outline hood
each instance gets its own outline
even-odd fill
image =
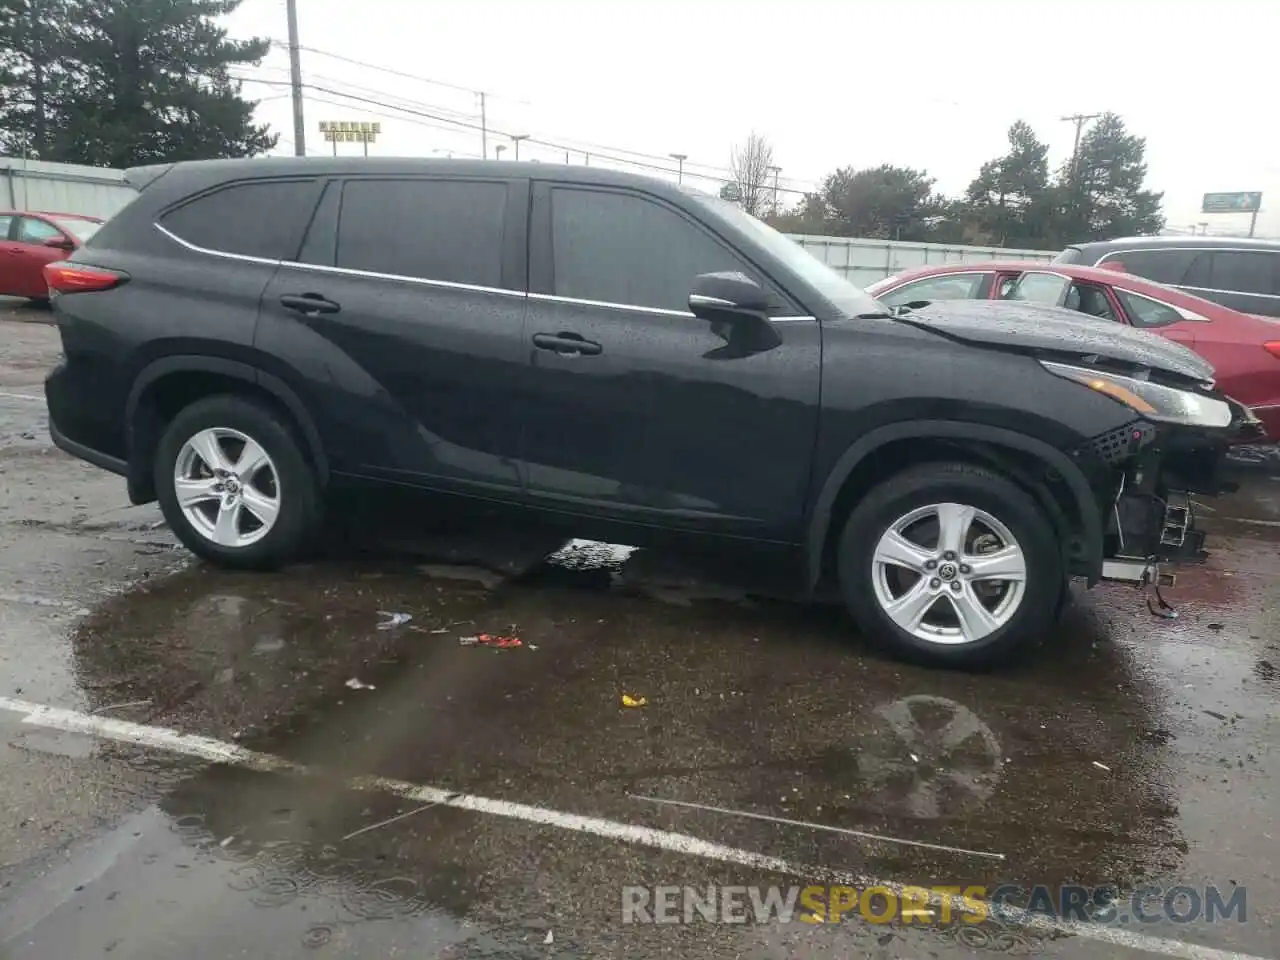
[[[948,300],[932,302],[896,317],[899,321],[966,342],[983,344],[1026,352],[1066,355],[1076,359],[1093,356],[1103,359],[1157,370],[1201,381],[1213,381],[1215,369],[1200,356],[1182,345],[1150,332],[1058,307],[1014,301]]]

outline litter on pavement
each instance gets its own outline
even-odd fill
[[[378,611],[380,615],[387,618],[377,625],[377,629],[382,630],[390,630],[408,623],[412,618],[411,614],[398,612]]]
[[[633,697],[632,695],[624,693],[621,697],[621,702],[624,707],[633,708],[643,707],[647,705],[647,699],[644,697]]]
[[[371,690],[375,689],[374,685],[368,684],[363,682],[357,678],[351,678],[346,681],[345,686],[354,690]]]
[[[502,649],[520,647],[524,645],[520,638],[513,636],[505,636],[485,634],[474,635],[459,638],[459,644],[464,646],[479,645]]]

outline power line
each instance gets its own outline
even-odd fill
[[[479,90],[402,71],[309,46],[299,45],[299,50],[354,65],[444,88],[471,94],[480,94]],[[505,100],[526,105],[527,101],[520,100],[495,94],[490,94]],[[271,42],[275,47],[287,49],[287,44],[273,38]]]
[[[487,135],[491,133],[510,138],[512,133],[426,111],[380,101],[305,82],[301,85],[306,89],[338,97],[357,103],[399,111],[413,116],[422,117]],[[613,154],[592,151],[591,156],[610,162],[678,176],[678,170],[667,165],[622,157]],[[560,142],[528,135],[528,143],[568,152],[583,152],[579,148]],[[732,181],[732,177],[718,176],[686,170],[685,176],[723,184]],[[233,76],[236,80],[273,86],[289,85],[285,82],[251,77]],[[803,196],[810,191],[779,187],[779,192]]]
[[[649,167],[675,173],[664,165],[669,156],[559,136],[554,142],[541,140],[531,137],[529,141],[549,146],[554,149],[585,153],[618,162],[644,166],[625,159],[607,156],[607,154],[624,154],[659,163]],[[431,78],[360,60],[325,50],[300,44],[297,49],[349,64],[481,97],[492,97],[528,106],[529,102]],[[685,167],[689,175],[720,182],[729,182],[734,179],[730,168],[713,164],[686,160]],[[349,82],[313,75],[331,82],[397,99],[420,107],[480,119],[473,114],[465,114],[367,87],[362,88]],[[795,178],[782,178],[804,188],[798,189],[779,187],[780,192],[803,195],[818,189],[818,184]],[[714,171],[718,176],[698,175],[692,168]],[[272,38],[272,45],[287,50],[287,44]],[[482,135],[486,125],[481,124]]]

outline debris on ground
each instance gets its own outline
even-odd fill
[[[398,822],[416,814],[429,809],[438,805],[435,801],[359,829],[352,832],[343,837],[343,841],[349,840],[360,835],[380,828],[387,825]]]
[[[1106,772],[1111,772],[1111,768],[1104,764],[1098,761],[1093,761],[1093,766]]]
[[[548,930],[545,937],[543,941],[544,945],[550,945],[554,944],[554,934],[552,930]]]
[[[368,684],[363,682],[357,678],[350,678],[345,683],[346,687],[353,690],[371,690],[376,689],[374,685]]]
[[[382,630],[390,630],[408,623],[412,618],[411,614],[398,612],[378,611],[379,615],[387,618],[377,625],[377,629]]]
[[[647,705],[647,699],[644,697],[633,697],[632,695],[624,693],[621,697],[621,702],[624,707],[633,708],[643,707]]]
[[[507,636],[483,634],[473,636],[459,637],[459,644],[465,646],[479,645],[502,649],[520,647],[524,645],[521,639],[515,636]]]
[[[98,715],[107,712],[134,707],[147,706],[151,705],[152,700],[148,699],[142,699],[112,704],[101,707],[93,711],[91,715]]]

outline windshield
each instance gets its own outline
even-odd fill
[[[65,231],[71,234],[82,243],[94,235],[100,228],[102,224],[96,221],[73,218],[62,218],[54,217],[54,222]]]
[[[809,253],[801,246],[734,204],[695,190],[688,190],[696,199],[724,221],[747,232],[763,247],[797,275],[812,286],[846,316],[887,313],[885,307],[860,288],[846,280],[837,272]]]

